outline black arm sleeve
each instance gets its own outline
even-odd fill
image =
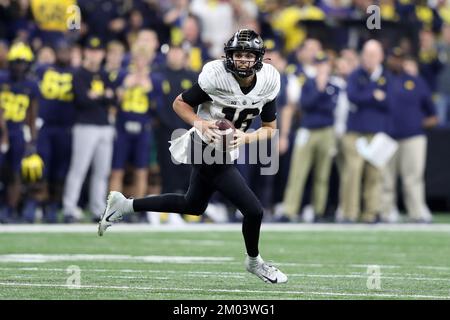
[[[267,103],[263,106],[262,111],[260,115],[262,122],[271,122],[275,120],[276,120],[277,116],[276,99],[273,100]]]
[[[194,108],[203,103],[208,101],[212,101],[211,97],[204,91],[201,88],[197,82],[196,84],[189,89],[185,91],[182,93],[182,97],[183,101],[190,105],[190,106]]]

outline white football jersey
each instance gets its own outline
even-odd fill
[[[197,113],[202,119],[211,120],[227,119],[233,123],[237,129],[245,130],[249,127],[251,120],[260,114],[264,105],[277,97],[280,89],[280,74],[272,65],[264,63],[260,71],[256,73],[256,83],[254,87],[248,94],[244,94],[241,90],[239,84],[231,72],[227,72],[223,60],[214,60],[204,65],[201,73],[198,79],[199,86],[213,99],[200,105]]]

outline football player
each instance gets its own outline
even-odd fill
[[[194,128],[178,139],[193,141],[191,151],[196,149],[195,142],[200,142],[205,150],[219,138],[216,121],[223,118],[231,121],[236,129],[231,145],[234,150],[241,145],[270,138],[276,133],[276,98],[280,89],[280,74],[274,67],[263,62],[265,50],[262,38],[253,30],[243,29],[235,33],[225,45],[225,60],[217,60],[207,63],[199,76],[198,83],[178,96],[173,103],[174,110],[181,118]],[[264,262],[259,252],[258,246],[263,210],[261,203],[248,186],[232,162],[207,164],[204,158],[201,163],[193,163],[189,188],[186,194],[165,194],[138,199],[126,199],[121,193],[113,191],[109,194],[105,211],[99,223],[98,232],[101,236],[112,223],[121,220],[124,214],[143,211],[170,212],[199,215],[204,212],[213,193],[218,190],[244,214],[242,230],[247,253],[245,260],[246,269],[267,283],[280,283],[287,282],[287,276],[276,268]],[[259,114],[263,126],[252,133],[245,133],[251,122]],[[233,161],[232,150],[223,153]],[[175,159],[175,154],[181,151],[171,147],[170,149]],[[200,105],[196,114],[193,109]]]
[[[72,141],[72,129],[75,117],[73,86],[73,75],[75,71],[70,65],[71,51],[71,44],[65,40],[60,40],[55,44],[56,58],[55,64],[37,66],[36,73],[39,79],[40,98],[39,103],[39,117],[42,121],[42,126],[39,131],[37,142],[37,149],[45,164],[44,173],[44,180],[41,186],[40,194],[35,197],[35,201],[29,200],[26,207],[27,217],[30,222],[34,220],[34,214],[37,204],[37,200],[45,201],[44,220],[50,223],[57,223],[57,210],[60,206],[64,181],[70,164]]]
[[[38,101],[38,90],[37,83],[29,75],[29,70],[34,59],[34,55],[30,47],[26,44],[22,42],[18,42],[12,45],[8,53],[8,71],[5,76],[0,78],[0,106],[3,110],[3,116],[6,121],[9,141],[8,142],[9,147],[5,157],[5,161],[9,167],[8,174],[6,207],[1,210],[0,217],[0,221],[5,222],[11,221],[19,203],[21,192],[21,181],[20,177],[22,160],[25,155],[29,156],[35,154],[36,129],[35,124]],[[26,143],[24,132],[24,124],[28,125],[30,136],[30,140]]]
[[[122,191],[126,163],[130,163],[133,167],[134,175],[134,192],[132,192],[132,197],[142,197],[146,194],[148,169],[147,168],[149,160],[151,137],[151,124],[152,116],[161,97],[161,82],[160,77],[150,72],[149,64],[151,57],[145,46],[139,45],[135,45],[132,49],[132,61],[125,76],[121,76],[121,83],[117,90],[117,94],[119,99],[119,108],[116,120],[116,134],[114,145],[111,177],[110,180],[110,189]]]

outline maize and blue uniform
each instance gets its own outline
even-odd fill
[[[49,65],[37,67],[36,73],[39,79],[39,88],[40,92],[39,101],[39,111],[38,116],[42,121],[42,126],[39,131],[37,142],[37,146],[38,152],[45,164],[44,171],[44,177],[51,181],[60,181],[64,179],[67,173],[70,164],[72,141],[72,134],[71,132],[75,117],[75,113],[73,87],[73,78],[74,70],[69,67],[63,67]]]
[[[9,149],[2,160],[2,165],[5,160],[10,166],[10,170],[14,173],[19,173],[21,168],[21,162],[25,152],[25,146],[26,146],[23,129],[23,126],[27,116],[27,110],[31,107],[32,101],[39,97],[37,82],[30,78],[26,78],[18,81],[13,81],[8,71],[3,77],[0,77],[0,104],[3,109],[3,116],[7,124],[9,140]]]
[[[151,86],[147,91],[141,87],[133,87],[125,89],[123,99],[120,105],[116,121],[116,137],[114,143],[113,160],[112,165],[113,169],[124,169],[128,162],[136,168],[144,168],[148,166],[150,153],[151,139],[151,125],[152,115],[155,110],[161,95],[161,81],[158,75],[150,74]]]

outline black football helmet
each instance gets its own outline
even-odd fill
[[[265,47],[262,39],[255,31],[248,29],[241,29],[234,34],[228,41],[225,45],[224,49],[225,53],[225,66],[226,70],[242,78],[249,77],[257,72],[261,69],[263,65],[262,61],[265,53]],[[256,60],[254,64],[249,68],[244,70],[242,69],[238,69],[233,58],[233,52],[237,51],[241,51],[250,52],[256,55]]]

